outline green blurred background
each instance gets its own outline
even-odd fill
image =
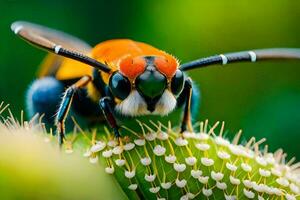
[[[270,47],[300,47],[300,1],[283,0],[221,1],[197,1],[191,0],[149,1],[82,1],[78,4],[73,1],[9,1],[1,0],[0,8],[0,99],[10,103],[14,112],[17,113],[24,108],[24,94],[29,83],[33,80],[38,66],[46,53],[30,46],[16,37],[10,30],[9,25],[16,20],[26,20],[68,32],[94,45],[104,40],[115,38],[129,38],[151,44],[175,55],[183,62],[205,56],[227,52]],[[266,137],[272,150],[282,147],[291,155],[295,155],[300,159],[300,151],[298,145],[300,137],[300,62],[268,62],[252,64],[250,63],[236,64],[223,68],[213,67],[188,73],[201,88],[202,96],[199,119],[209,119],[211,123],[220,120],[224,120],[230,133],[243,129],[245,138],[249,138],[254,135],[258,138]],[[232,133],[227,135],[232,138]]]

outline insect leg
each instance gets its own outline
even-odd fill
[[[185,82],[184,89],[184,90],[188,90],[187,91],[185,99],[184,112],[181,127],[181,133],[182,133],[187,130],[191,132],[193,131],[191,120],[191,106],[192,88],[192,82],[190,78],[187,78]]]
[[[62,101],[60,105],[56,119],[56,121],[57,131],[59,144],[62,145],[65,138],[65,127],[64,123],[69,111],[73,98],[75,92],[79,89],[84,87],[91,81],[91,77],[89,76],[84,76],[79,80],[68,88],[65,93]]]
[[[113,113],[113,102],[111,98],[109,97],[104,97],[100,99],[99,103],[100,107],[102,110],[104,117],[105,115],[106,120],[111,128],[113,129],[115,137],[118,138],[120,137],[119,129],[119,125],[118,127],[115,117]]]

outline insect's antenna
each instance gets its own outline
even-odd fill
[[[54,47],[54,51],[56,54],[64,56],[78,61],[82,62],[98,69],[106,73],[112,72],[111,71],[111,69],[106,65],[92,58],[82,54],[78,52],[73,51],[63,48],[59,45],[55,45]]]
[[[56,43],[53,39],[42,34],[40,34],[44,32],[39,32],[34,29],[35,27],[28,23],[24,22],[16,22],[11,25],[11,27],[12,31],[23,39],[31,44],[32,44],[43,49],[59,55],[73,59],[89,65],[98,69],[106,73],[110,73],[111,69],[106,65],[94,59],[79,52],[74,51],[66,48]]]
[[[214,56],[203,58],[186,63],[181,65],[180,68],[183,71],[187,71],[193,69],[205,67],[214,65],[219,64],[224,65],[237,62],[254,62],[266,60],[277,60],[300,59],[300,49],[298,48],[274,48],[272,49],[263,49],[247,51],[222,54]]]

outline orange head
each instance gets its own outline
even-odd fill
[[[114,72],[110,78],[109,85],[114,96],[122,100],[116,107],[122,114],[132,115],[151,114],[149,113],[160,114],[167,114],[175,108],[176,104],[176,96],[179,95],[183,88],[184,82],[184,75],[178,68],[178,63],[176,59],[171,56],[159,55],[141,56],[129,56],[119,61],[119,71]]]
[[[135,57],[133,56],[128,56],[120,61],[119,66],[120,72],[124,75],[131,79],[134,79],[139,75],[144,72],[148,65],[152,65],[161,73],[167,78],[169,79],[173,77],[178,67],[178,63],[176,59],[170,56],[166,57],[167,56],[139,56]]]

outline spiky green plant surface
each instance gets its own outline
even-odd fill
[[[67,154],[60,151],[54,138],[50,138],[53,142],[52,144],[43,130],[42,126],[35,126],[32,121],[21,124],[15,120],[13,116],[9,114],[9,117],[1,118],[0,127],[0,200],[79,200],[118,199],[122,200],[127,198],[120,187],[110,176],[105,173],[103,165],[92,165],[83,157],[79,151],[75,151],[71,154]],[[3,110],[0,103],[0,115]]]
[[[0,137],[0,172],[5,178],[0,178],[0,186],[4,185],[10,189],[1,191],[0,196],[5,197],[22,197],[27,195],[28,199],[71,199],[216,199],[300,199],[300,176],[299,163],[293,163],[294,159],[288,162],[285,161],[286,156],[281,149],[273,153],[268,152],[267,144],[262,149],[264,140],[257,141],[253,138],[243,144],[239,144],[241,132],[237,133],[234,139],[230,142],[223,137],[224,123],[216,123],[210,127],[207,121],[199,123],[194,132],[187,132],[180,134],[169,123],[167,127],[159,123],[148,122],[148,124],[140,123],[141,131],[135,132],[123,126],[123,137],[119,140],[114,139],[107,129],[105,134],[94,131],[87,133],[76,126],[74,133],[68,136],[63,147],[59,152],[55,137],[50,134],[46,134],[42,125],[34,126],[32,122],[19,123],[11,116],[1,122]],[[3,180],[8,180],[7,184],[3,184]]]

